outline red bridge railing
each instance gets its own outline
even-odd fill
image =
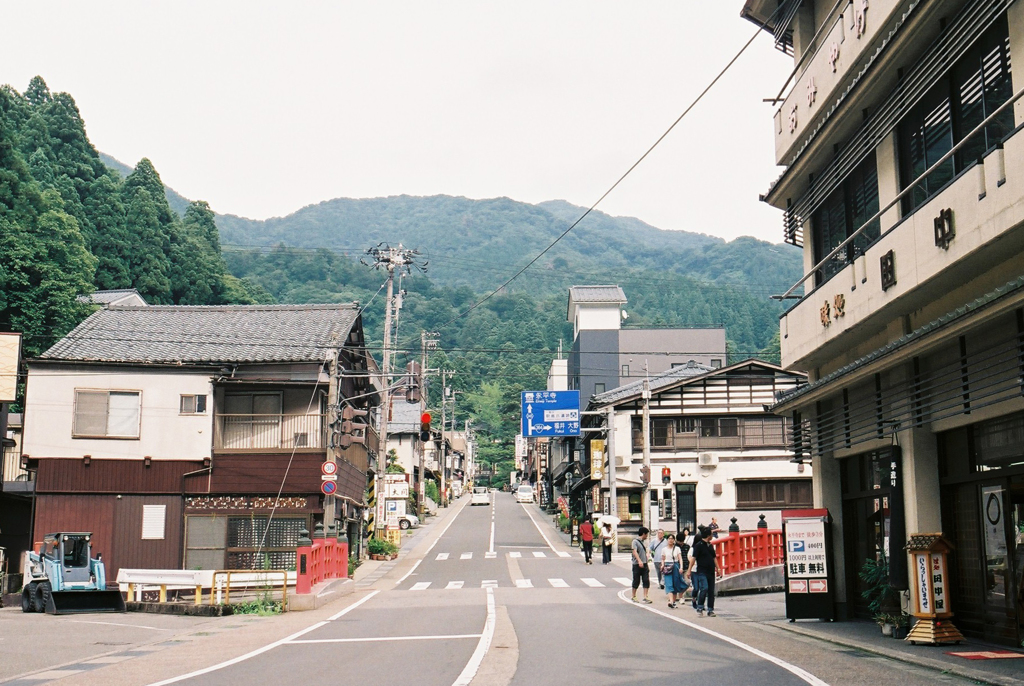
[[[783,564],[784,553],[782,531],[769,529],[762,527],[753,532],[742,533],[735,531],[711,540],[725,575],[733,574],[757,568]]]
[[[348,578],[349,545],[346,539],[339,539],[331,533],[325,536],[322,525],[317,523],[312,541],[308,537],[308,531],[302,530],[296,552],[296,594],[308,594],[316,584],[331,579]]]

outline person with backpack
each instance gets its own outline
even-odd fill
[[[720,567],[714,547],[710,542],[713,533],[706,527],[702,526],[698,530],[698,534],[695,538],[691,551],[691,560],[689,570],[693,587],[693,594],[695,608],[698,616],[703,618],[706,604],[708,617],[715,617],[714,606],[714,586],[715,580],[720,571]]]
[[[676,543],[674,534],[669,534],[665,539],[664,549],[661,555],[660,572],[664,581],[664,587],[669,598],[668,607],[673,609],[677,607],[678,602],[689,585],[683,578],[682,568],[683,560],[682,550]]]
[[[655,567],[658,579],[659,588],[664,589],[665,587],[661,566],[661,555],[666,545],[665,533],[663,529],[659,529],[656,533],[656,537],[650,544],[649,550],[652,563]]]

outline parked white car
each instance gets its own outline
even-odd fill
[[[533,487],[526,485],[520,485],[515,493],[516,502],[523,503],[534,503],[534,496]]]
[[[484,487],[474,487],[472,492],[470,505],[490,505],[490,496],[488,488]]]
[[[420,527],[420,519],[414,514],[408,513],[399,517],[398,524],[401,529],[414,529]]]

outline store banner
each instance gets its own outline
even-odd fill
[[[592,480],[601,481],[604,475],[605,449],[605,441],[602,439],[594,439],[590,441],[590,456],[591,460],[590,465],[590,474]]]

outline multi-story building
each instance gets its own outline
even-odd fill
[[[742,14],[774,34],[778,46],[794,57],[795,70],[783,90],[772,128],[782,173],[762,199],[783,211],[786,240],[804,249],[805,276],[785,294],[790,305],[780,321],[783,367],[808,372],[809,384],[785,396],[773,409],[797,420],[797,457],[814,463],[814,505],[828,508],[835,522],[834,577],[840,616],[868,616],[857,572],[865,561],[887,557],[894,586],[907,588],[905,544],[908,532],[942,532],[953,544],[950,599],[956,625],[967,635],[1018,646],[1024,638],[1024,403],[1024,105],[1024,71],[1011,68],[1011,57],[1024,55],[1024,2],[1005,0],[747,0]]]
[[[622,309],[628,300],[618,285],[572,286],[568,291],[567,320],[573,323],[574,339],[567,363],[568,388],[581,391],[581,403],[585,405],[591,396],[612,389],[648,374],[657,374],[692,361],[715,368],[722,367],[726,359],[726,344],[725,331],[723,327],[687,328],[622,327],[622,322],[629,315]]]
[[[322,491],[321,467],[330,458],[338,464],[333,520],[356,543],[360,537],[367,472],[375,468],[376,434],[371,425],[362,432],[365,443],[339,450],[340,404],[364,409],[378,394],[372,391],[359,307],[347,305],[185,307],[181,306],[103,307],[39,357],[29,360],[24,419],[23,460],[35,474],[34,541],[55,530],[93,531],[94,549],[103,553],[112,580],[120,567],[237,569],[270,564],[273,569],[293,565],[299,530],[310,529],[330,511]]]

